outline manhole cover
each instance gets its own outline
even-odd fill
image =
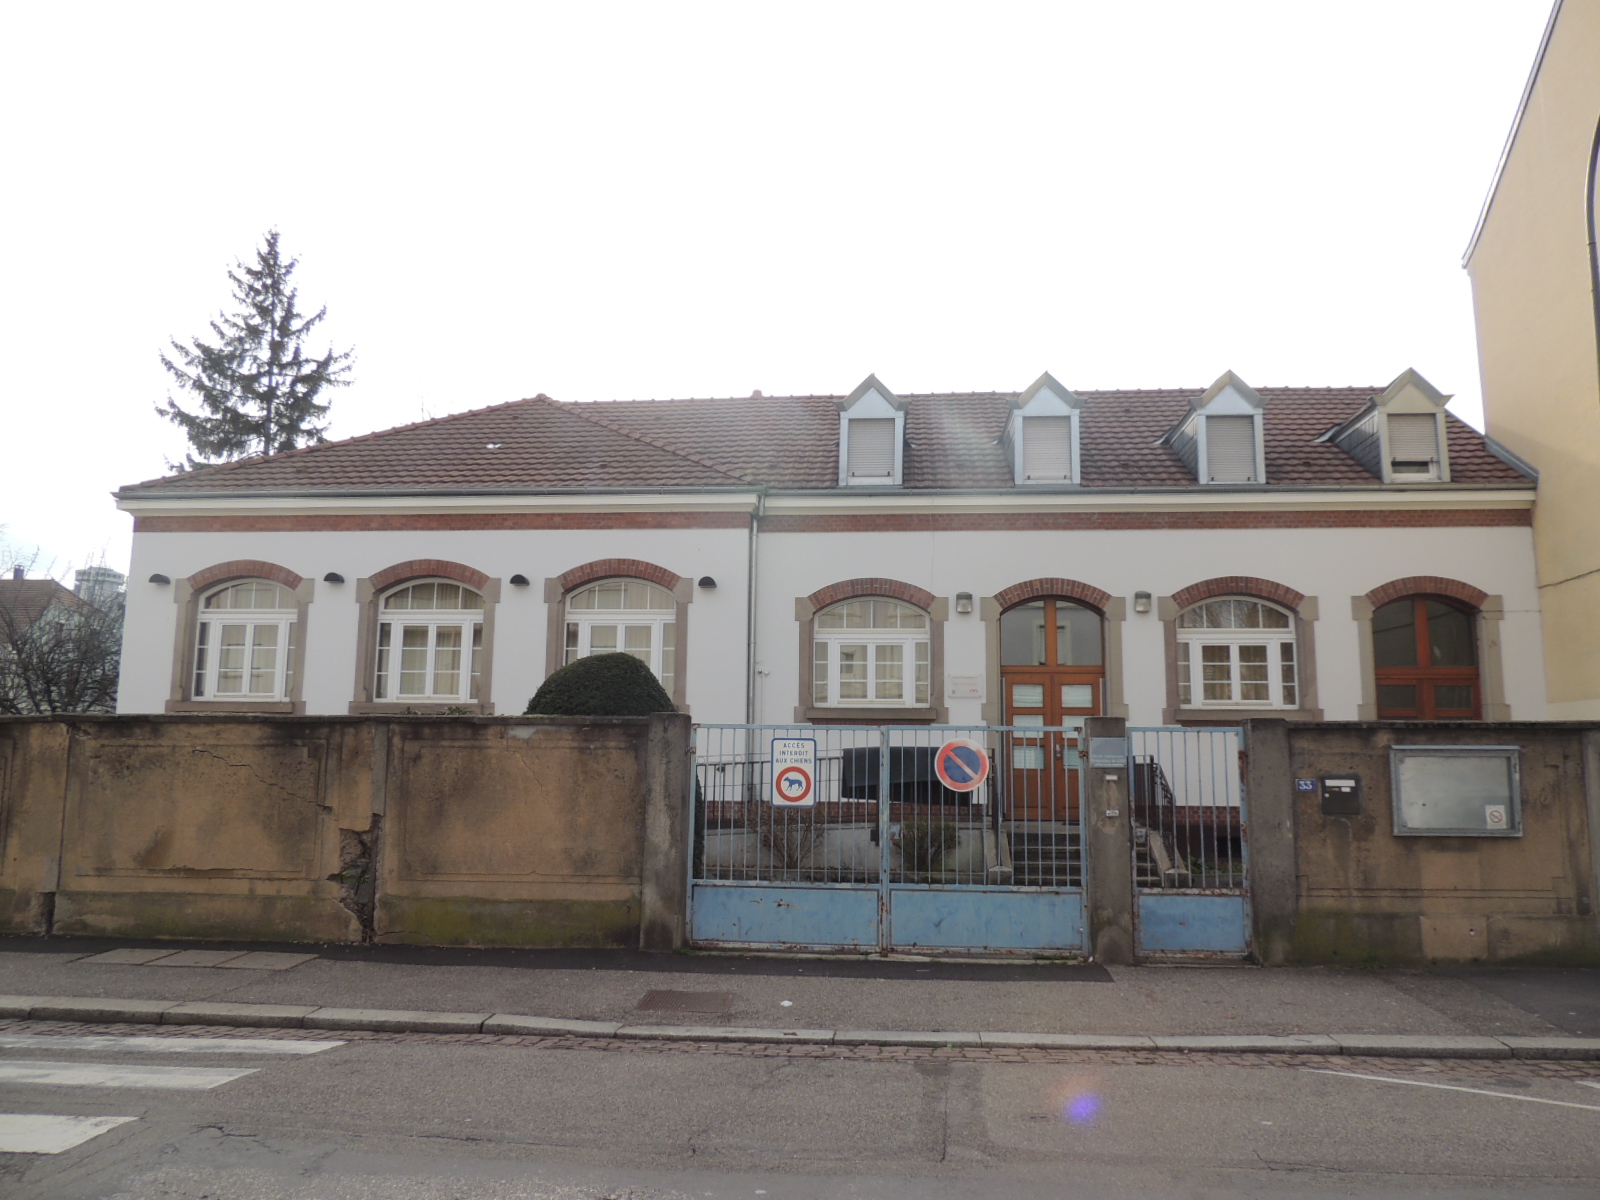
[[[690,1012],[722,1014],[730,1012],[735,996],[728,992],[692,992],[658,989],[648,990],[636,1007],[640,1010]]]

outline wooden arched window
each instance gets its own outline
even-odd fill
[[[1378,718],[1425,720],[1480,719],[1482,706],[1476,643],[1476,613],[1459,602],[1435,596],[1408,596],[1376,608],[1372,619]]]

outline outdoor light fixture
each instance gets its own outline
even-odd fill
[[[323,578],[323,582],[341,584],[345,582],[345,578],[340,574],[336,572],[328,572]]]
[[[717,588],[717,583],[714,578],[708,575],[700,578],[697,585],[702,589],[713,590]]]
[[[1146,591],[1139,591],[1134,594],[1134,612],[1142,614],[1146,614],[1151,611],[1152,603],[1151,593]]]
[[[166,575],[157,573],[150,576],[148,582],[160,585],[170,585],[171,579]]]
[[[956,612],[959,614],[970,614],[973,610],[973,595],[968,592],[961,592],[956,595]]]
[[[531,585],[528,577],[519,573],[511,576],[509,581],[512,586],[521,587],[525,587]]]

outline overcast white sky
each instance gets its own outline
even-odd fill
[[[565,400],[848,391],[872,370],[899,392],[1022,387],[1047,368],[1069,387],[1203,386],[1230,367],[1254,385],[1381,384],[1413,365],[1479,421],[1469,282],[1459,264],[1536,49],[1550,0],[1209,3],[483,4],[129,4],[8,4],[0,14],[0,271],[0,526],[62,570],[100,552],[125,567],[132,524],[107,494],[182,459],[182,436],[152,411],[169,393],[157,356],[169,337],[199,334],[228,299],[225,270],[275,224],[296,257],[303,307],[328,306],[327,338],[357,351],[356,385],[334,394],[335,437],[543,393]]]

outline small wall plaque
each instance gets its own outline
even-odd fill
[[[1121,768],[1127,765],[1128,751],[1126,738],[1093,737],[1089,739],[1089,767],[1094,768]]]
[[[946,679],[946,698],[954,700],[969,699],[981,701],[985,699],[985,681],[983,676],[977,674],[967,675],[947,674]]]

